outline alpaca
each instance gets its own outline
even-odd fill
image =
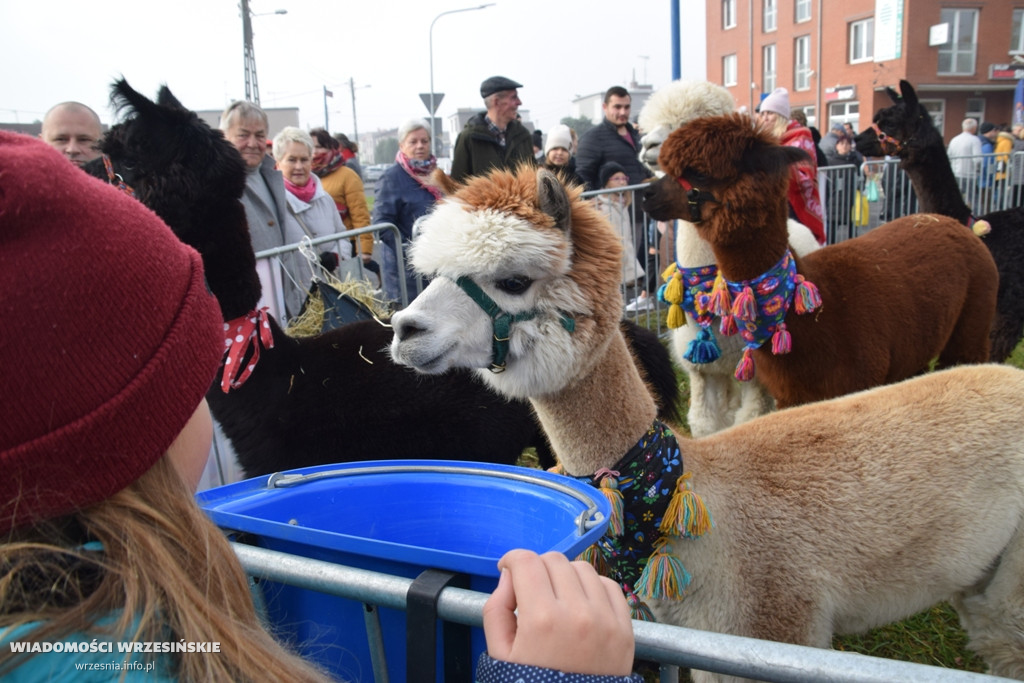
[[[887,86],[886,91],[894,104],[875,113],[873,127],[865,129],[856,138],[857,149],[863,154],[872,156],[895,155],[900,159],[900,167],[908,174],[919,200],[922,211],[950,216],[967,225],[988,224],[980,232],[989,229],[982,236],[996,263],[999,273],[996,313],[991,335],[990,359],[1000,361],[1009,357],[1024,335],[1024,206],[993,212],[975,219],[963,198],[951,168],[942,137],[925,108],[919,104],[916,93],[909,82],[900,80],[900,95]]]
[[[207,395],[212,412],[234,447],[241,467],[248,476],[318,464],[365,459],[430,458],[485,461],[514,465],[525,448],[535,447],[543,465],[554,464],[548,445],[527,402],[506,400],[465,372],[430,379],[393,364],[384,352],[391,338],[390,330],[375,321],[356,322],[314,337],[291,338],[268,316],[262,342],[254,325],[249,352],[256,365],[244,383],[234,377],[218,378]],[[224,318],[231,327],[259,316],[253,311],[261,295],[245,215],[239,200],[246,180],[242,159],[232,145],[183,106],[165,86],[154,104],[122,80],[114,84],[112,99],[128,117],[109,131],[102,148],[121,175],[115,178],[98,159],[87,170],[104,179],[120,179],[184,241],[201,252],[210,289],[218,298]],[[671,358],[654,333],[623,321],[624,331],[633,340],[637,358],[657,394],[661,411],[670,416],[677,411],[678,390]]]
[[[667,175],[645,190],[644,209],[658,220],[679,215],[691,203],[697,203],[704,217],[696,226],[700,236],[712,244],[721,278],[701,305],[719,315],[748,342],[737,370],[738,379],[758,376],[780,408],[837,396],[924,373],[935,358],[939,366],[986,362],[998,280],[995,264],[980,239],[948,217],[920,213],[893,221],[857,238],[821,248],[802,257],[792,255],[787,246],[785,189],[788,165],[806,157],[803,151],[777,145],[744,114],[700,118],[673,132],[663,144],[658,161]]]
[[[1024,598],[1024,402],[1024,372],[1007,366],[979,365],[945,370],[891,386],[769,414],[703,439],[677,439],[678,452],[668,455],[715,523],[699,537],[661,539],[690,573],[689,590],[679,599],[644,597],[659,620],[688,627],[827,648],[832,633],[860,631],[901,618],[953,596],[974,644],[998,673],[1024,676],[1024,653],[1019,636]],[[433,280],[415,302],[393,316],[392,358],[429,375],[468,368],[509,398],[530,398],[567,475],[586,477],[622,468],[618,459],[657,424],[655,406],[616,326],[623,302],[618,288],[620,248],[612,229],[593,207],[546,170],[523,169],[474,178],[427,217],[411,250],[414,267]],[[512,319],[505,349],[495,348],[494,315]],[[666,484],[655,477],[637,476],[642,495],[659,494]],[[496,351],[506,359],[503,373],[491,369]],[[696,681],[715,680],[708,672],[693,672]]]
[[[739,383],[733,376],[733,370],[742,357],[744,342],[739,336],[727,336],[716,333],[709,317],[703,319],[703,327],[695,318],[692,306],[683,305],[685,324],[673,325],[671,341],[675,361],[688,373],[690,401],[687,419],[691,434],[697,438],[749,420],[774,408],[774,401],[757,379]],[[672,131],[698,117],[725,114],[734,111],[733,98],[725,88],[705,81],[674,81],[653,93],[643,106],[638,119],[639,128],[647,132],[642,139],[641,161],[658,175],[662,175],[657,159],[661,144]],[[694,283],[711,283],[717,271],[711,246],[699,236],[694,225],[682,216],[676,216],[676,273],[691,272]],[[790,247],[801,256],[821,246],[807,227],[793,220],[788,223]],[[693,354],[700,336],[712,335],[720,354],[717,359],[708,361]],[[683,297],[688,303],[693,297]]]

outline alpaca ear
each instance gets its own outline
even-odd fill
[[[571,211],[568,196],[563,185],[553,173],[546,169],[541,168],[537,173],[537,185],[539,204],[542,211],[554,219],[557,227],[567,233],[570,228],[570,215]]]
[[[166,85],[162,85],[158,93],[156,103],[162,106],[182,109],[186,109],[174,95]]]
[[[900,94],[890,87],[886,85],[885,91],[891,101],[895,104],[900,102],[901,98]]]
[[[429,182],[440,190],[443,195],[447,196],[455,193],[460,188],[460,184],[442,170],[438,168],[433,171],[429,177]]]
[[[916,109],[918,101],[915,91],[910,83],[905,80],[900,80],[900,88],[903,99],[909,108]]]

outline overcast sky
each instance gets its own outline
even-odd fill
[[[0,0],[0,121],[31,123],[57,102],[76,99],[94,108],[106,124],[115,121],[108,100],[110,82],[122,74],[135,89],[151,97],[164,82],[190,109],[221,109],[232,100],[244,98],[242,27],[237,0],[129,0],[114,3],[91,0]],[[440,16],[433,27],[433,72],[435,93],[445,93],[437,112],[444,118],[460,107],[480,107],[479,82],[498,73],[525,84],[519,94],[537,128],[546,129],[571,112],[571,99],[635,80],[659,87],[672,80],[670,0],[496,0],[494,7]],[[327,103],[331,130],[352,133],[353,124],[350,78],[355,83],[356,114],[359,131],[393,128],[412,116],[427,115],[418,93],[430,92],[430,25],[441,12],[477,5],[471,0],[250,0],[251,11],[260,14],[287,8],[288,14],[253,17],[254,46],[261,103],[266,107],[299,107],[302,127],[324,125],[324,85],[335,94]],[[704,0],[681,0],[683,79],[704,79]]]

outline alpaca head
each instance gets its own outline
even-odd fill
[[[111,99],[124,119],[109,130],[100,149],[111,161],[113,168],[133,190],[136,198],[160,216],[181,240],[202,254],[209,286],[220,302],[225,319],[233,319],[253,309],[261,294],[244,210],[240,201],[246,182],[245,164],[232,144],[179,102],[166,86],[161,87],[156,101],[148,100],[122,79],[112,84]],[[88,163],[83,169],[104,181],[109,181],[102,157]]]
[[[694,223],[702,238],[715,245],[732,246],[764,241],[766,230],[776,230],[784,242],[786,238],[786,190],[789,180],[789,165],[808,159],[804,152],[793,147],[780,146],[745,113],[699,118],[674,131],[663,143],[658,162],[666,176],[648,186],[644,193],[644,210],[657,220],[685,219]]]
[[[861,132],[856,139],[857,149],[863,154],[873,156],[895,155],[905,159],[913,155],[915,151],[936,143],[943,147],[938,131],[934,127],[929,113],[919,102],[915,91],[908,81],[900,80],[900,93],[887,86],[886,91],[893,104],[876,112],[873,118],[873,126]]]
[[[393,360],[426,373],[439,373],[458,367],[474,369],[496,390],[510,397],[524,398],[557,391],[586,370],[618,327],[622,303],[618,287],[621,265],[621,243],[603,216],[581,198],[579,188],[566,189],[551,172],[523,167],[514,172],[496,171],[487,176],[474,178],[438,204],[421,223],[411,250],[411,261],[416,270],[433,281],[409,306],[392,317],[395,334],[391,349]],[[507,335],[498,335],[496,318],[510,322]]]
[[[731,94],[724,87],[705,81],[680,81],[672,82],[654,92],[644,104],[638,117],[638,126],[646,133],[641,140],[640,160],[655,173],[662,172],[658,160],[661,145],[673,130],[699,117],[721,115],[734,111],[735,107]]]

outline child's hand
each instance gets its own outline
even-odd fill
[[[561,553],[551,552],[541,556],[526,550],[512,550],[498,562],[502,572],[498,586],[485,605],[483,615],[488,652],[492,658],[519,664],[543,667],[570,673],[626,676],[630,674],[634,655],[634,642],[629,609],[619,587],[609,579],[601,577],[586,562],[570,562]]]

